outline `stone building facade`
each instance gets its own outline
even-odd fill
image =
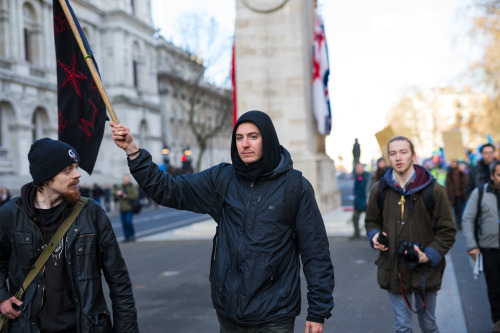
[[[199,65],[199,61],[155,34],[150,0],[72,0],[71,4],[86,35],[98,64],[104,86],[120,121],[130,127],[138,144],[151,152],[154,162],[163,163],[162,149],[168,144],[172,155],[171,164],[181,164],[174,157],[187,147],[194,153],[192,158],[196,158],[197,142],[190,132],[187,118],[175,107],[190,93],[182,91],[186,85],[169,83],[183,80],[183,75],[169,75],[169,73],[190,70],[190,66]],[[31,180],[27,156],[31,144],[37,139],[44,137],[57,138],[57,123],[56,65],[53,32],[52,0],[0,0],[0,187],[6,187],[15,191],[24,183]],[[93,175],[82,175],[82,183],[114,184],[121,181],[121,175],[128,171],[124,153],[115,146],[111,139],[111,132],[107,125]],[[209,141],[208,151],[203,157],[201,169],[229,159],[229,146],[230,128]],[[206,85],[205,94],[199,97],[213,102],[206,104],[214,107],[218,105],[215,101],[230,101],[230,95],[228,91]],[[218,109],[208,109],[208,114],[213,113],[215,119]]]

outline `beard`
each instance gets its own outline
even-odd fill
[[[75,190],[70,190],[64,193],[63,196],[64,200],[71,203],[75,203],[80,199],[81,195],[81,194],[78,189],[73,189]]]

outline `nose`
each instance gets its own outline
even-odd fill
[[[247,138],[243,138],[242,142],[242,146],[244,147],[248,147],[249,145],[249,140]]]

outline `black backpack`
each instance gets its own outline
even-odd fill
[[[476,243],[479,248],[479,232],[480,226],[479,221],[481,213],[481,207],[482,199],[485,189],[484,190],[485,184],[477,186],[478,194],[477,211],[476,216],[474,222],[474,235],[476,242]]]
[[[295,222],[300,199],[300,195],[302,188],[302,174],[299,170],[292,169],[286,173],[285,192],[285,204],[287,213],[287,217],[293,231],[292,235],[295,240],[296,235],[296,227]],[[225,200],[225,198],[229,184],[235,174],[233,166],[230,164],[226,164],[221,170],[217,178],[217,185],[216,192],[218,199],[215,214],[211,214],[215,221],[219,224]],[[217,243],[217,238],[219,226],[217,224],[216,232],[213,239],[212,258],[211,262],[213,263],[215,256],[215,251]]]
[[[421,191],[425,206],[428,213],[430,217],[431,221],[432,228],[435,229],[436,227],[436,222],[434,216],[435,201],[434,198],[433,191],[436,180],[437,179],[433,179],[430,184]],[[376,199],[380,213],[383,217],[383,211],[386,192],[387,186],[383,186],[386,182],[383,179],[379,181],[377,192],[377,196]]]

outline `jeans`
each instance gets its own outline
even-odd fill
[[[135,232],[134,227],[132,223],[132,218],[133,216],[132,211],[121,211],[120,214],[122,225],[124,236],[126,241],[133,240],[135,240]]]
[[[494,323],[500,321],[500,253],[498,249],[492,250],[485,249],[481,249],[483,260],[484,275],[486,280],[488,297],[490,305],[492,319]]]
[[[295,318],[289,319],[275,323],[270,323],[252,327],[242,326],[237,325],[225,318],[217,312],[217,315],[220,326],[220,333],[294,333],[294,328]]]
[[[454,204],[453,206],[455,214],[457,228],[462,226],[462,217],[465,204],[463,196],[458,196],[454,197]]]
[[[399,294],[395,294],[388,292],[389,298],[393,310],[394,318],[394,328],[396,333],[409,333],[413,332],[412,321],[412,313],[405,301],[403,295]],[[418,314],[418,319],[420,327],[423,333],[439,333],[439,330],[436,321],[435,313],[437,293],[425,293],[425,300],[428,307],[423,312]],[[420,310],[424,305],[420,294],[415,294],[415,305],[414,310]],[[408,294],[408,301],[412,304],[412,294]]]
[[[360,233],[359,224],[360,215],[366,211],[354,210],[353,217],[354,235],[352,236],[356,237],[360,237]]]

